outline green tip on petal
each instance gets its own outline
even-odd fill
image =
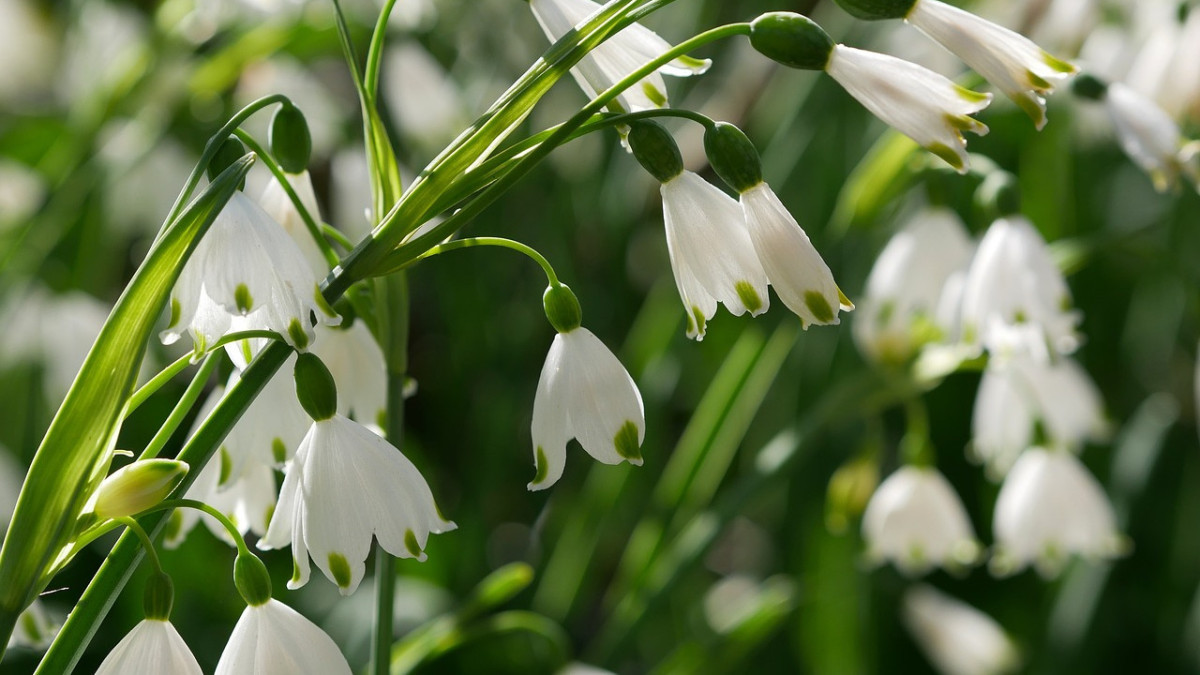
[[[224,486],[231,478],[232,466],[232,459],[226,447],[222,446],[219,450],[219,460],[220,464],[219,469],[218,485]]]
[[[642,82],[642,88],[643,92],[648,99],[658,107],[666,107],[668,103],[667,95],[661,91],[649,82]]]
[[[531,485],[540,485],[546,480],[549,468],[544,451],[542,446],[538,446],[535,451],[535,475]]]
[[[170,316],[168,328],[173,328],[177,326],[181,318],[181,305],[177,298],[172,297],[170,301]]]
[[[299,562],[293,559],[293,570],[292,575],[290,581],[293,584],[299,584],[301,577],[301,571],[299,566]]]
[[[239,311],[244,314],[248,313],[252,310],[254,303],[253,298],[248,288],[245,284],[238,284],[234,295],[235,303]]]
[[[1053,87],[1051,83],[1030,70],[1026,70],[1025,75],[1029,83],[1031,88],[1041,93],[1045,93],[1051,91]]]
[[[306,349],[309,344],[309,337],[298,319],[293,319],[289,324],[287,329],[288,335],[298,351]]]
[[[828,324],[833,322],[835,318],[835,314],[833,309],[827,299],[820,293],[816,291],[806,291],[804,295],[804,301],[806,306],[812,314],[818,324]]]
[[[344,555],[336,552],[331,552],[328,557],[328,562],[330,571],[337,585],[342,589],[346,589],[350,586],[352,579],[349,563]]]
[[[643,462],[640,448],[640,443],[638,439],[638,428],[634,422],[627,420],[618,431],[614,438],[614,445],[617,453],[631,463],[639,465]]]
[[[277,464],[283,464],[287,458],[287,449],[281,438],[276,437],[271,440],[271,450],[273,458]]]
[[[843,311],[853,311],[855,307],[854,303],[844,294],[840,288],[837,288],[840,308]]]
[[[1078,72],[1078,68],[1073,64],[1056,58],[1048,53],[1042,52],[1042,61],[1048,66],[1058,72],[1066,74],[1072,74]]]
[[[982,93],[956,85],[954,85],[955,91],[961,99],[973,104],[981,103],[991,100],[991,95],[987,93]]]
[[[752,313],[758,312],[763,306],[763,302],[761,297],[753,286],[748,281],[738,281],[735,285],[735,290],[739,298],[747,309]]]
[[[927,146],[927,150],[944,160],[960,173],[966,173],[968,167],[960,155],[952,148],[944,144],[935,143]]]
[[[408,529],[405,534],[404,541],[405,548],[412,557],[419,559],[423,559],[424,555],[418,542],[414,532],[410,529]]]
[[[1037,130],[1041,130],[1044,126],[1046,122],[1046,117],[1044,106],[1036,95],[1028,92],[1024,92],[1012,97],[1013,102],[1020,108],[1033,120]]]

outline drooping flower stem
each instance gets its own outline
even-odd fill
[[[282,169],[272,156],[249,134],[239,128],[234,133],[245,145],[249,150],[255,153],[270,171],[302,218],[309,233],[324,258],[330,267],[337,265],[340,258],[324,235],[322,229],[295,191]]]
[[[545,273],[549,285],[557,287],[561,284],[552,266],[546,258],[533,248],[518,241],[499,237],[475,237],[450,241],[434,247],[427,252],[421,259],[456,250],[481,246],[489,246],[510,249],[526,255],[540,266]]]
[[[210,354],[204,361],[186,390],[173,409],[144,450],[139,459],[156,458],[182,422],[200,396],[212,372],[214,372],[219,362],[216,354]]]
[[[131,517],[123,517],[116,520],[134,534],[141,543],[144,550],[149,557],[155,571],[161,574],[163,571],[158,555],[153,543],[142,527]]]

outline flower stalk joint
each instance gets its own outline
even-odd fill
[[[681,154],[670,133],[661,125],[652,121],[641,121],[631,124],[627,140],[632,153],[641,166],[661,183],[666,183],[680,175],[684,170]]]
[[[709,161],[714,170],[723,180],[740,194],[762,183],[761,163],[757,149],[745,134],[735,126],[721,121],[706,130],[704,137],[704,148]]]
[[[760,16],[751,23],[750,43],[759,53],[779,63],[792,68],[820,71],[824,70],[834,46],[833,40],[820,26],[805,16],[789,12],[770,12]]]
[[[311,353],[302,353],[297,355],[297,360],[294,369],[294,374],[297,398],[304,409],[315,422],[332,418],[337,413],[337,389],[332,374],[319,357]]]
[[[582,313],[580,305],[574,293],[564,284],[548,286],[543,297],[543,303],[546,316],[551,325],[560,333],[568,333],[578,328],[581,324]]]
[[[295,105],[285,104],[278,109],[272,118],[269,133],[272,153],[281,168],[288,174],[299,174],[306,169],[311,155],[312,143],[310,132],[303,113]]]

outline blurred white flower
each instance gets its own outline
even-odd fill
[[[701,341],[705,335],[706,322],[715,315],[718,302],[723,303],[732,315],[740,315],[749,310],[755,317],[769,308],[768,281],[750,238],[739,203],[691,171],[684,171],[661,186],[666,237],[673,272],[687,318],[687,336]]]
[[[19,615],[13,632],[9,638],[7,648],[22,647],[38,650],[43,650],[49,647],[57,632],[59,627],[49,616],[40,599],[35,598],[32,604]],[[5,520],[3,529],[7,530],[8,523]]]
[[[312,342],[316,334],[308,320],[312,311],[327,324],[336,324],[341,320],[320,296],[317,278],[297,245],[280,226],[255,203],[236,191],[194,250],[171,293],[171,324],[159,335],[164,344],[172,344],[186,331],[191,335],[198,352],[234,329],[262,328],[276,332],[295,348],[305,350]],[[243,320],[234,327],[234,318]]]
[[[6,64],[0,71],[0,106],[12,112],[18,103],[36,98],[54,83],[53,73],[56,59],[56,43],[53,25],[43,14],[38,3],[27,0],[5,0],[0,6],[0,63]]]
[[[265,603],[257,606],[248,605],[236,624],[217,665],[215,675],[351,675],[351,669],[335,643],[325,632],[293,609],[272,598]]]
[[[64,38],[59,74],[54,79],[60,97],[77,113],[92,106],[103,105],[102,99],[116,93],[132,79],[130,74],[140,74],[149,59],[150,46],[146,22],[137,10],[129,6],[101,0],[84,4],[78,8]],[[93,110],[94,114],[103,114],[97,110]]]
[[[582,58],[570,72],[589,99],[605,91],[639,68],[670,50],[672,46],[652,31],[636,23],[610,37]],[[682,77],[704,73],[712,63],[708,60],[677,58],[632,86],[614,100],[609,106],[620,111],[632,112],[668,106],[668,100],[663,74]],[[529,4],[537,21],[551,42],[557,41],[600,9],[601,5],[589,0],[530,0]]]
[[[1018,332],[1025,338],[1024,352],[1035,353],[1047,346],[1060,353],[1069,353],[1078,346],[1078,338],[1075,328],[1080,319],[1079,313],[1071,309],[1071,295],[1061,272],[1054,263],[1044,241],[1028,220],[1021,216],[1015,215],[999,219],[992,224],[982,239],[969,269],[963,290],[961,313],[963,341],[993,349],[1004,344],[1014,335],[1003,331],[1005,327],[1019,326],[1030,330]]]
[[[595,459],[609,465],[627,461],[634,465],[642,465],[640,448],[645,432],[644,410],[640,392],[622,364],[602,342],[586,328],[577,327],[568,332],[556,334],[545,360],[535,396],[531,429],[536,475],[527,488],[537,490],[551,487],[561,476],[565,465],[567,444],[572,437]]]
[[[313,422],[286,474],[275,513],[259,548],[268,549],[291,545],[295,570],[287,587],[295,589],[307,583],[310,571],[309,556],[345,596],[355,592],[365,572],[365,562],[374,535],[383,549],[398,557],[425,559],[424,548],[430,533],[440,533],[455,529],[455,524],[442,518],[434,502],[430,488],[415,466],[395,447],[365,427],[337,413],[332,418]]]
[[[402,40],[385,51],[383,72],[385,79],[382,90],[402,137],[407,141],[431,152],[435,152],[453,139],[470,121],[467,107],[457,84],[431,54],[415,40]]]
[[[96,675],[128,675],[134,673],[153,673],[157,675],[201,675],[202,671],[194,656],[170,621],[155,619],[145,619],[138,624],[115,646],[96,671]]]
[[[996,675],[1015,671],[1019,665],[1020,655],[1015,645],[998,623],[982,612],[929,586],[915,585],[904,594],[902,610],[905,624],[928,659],[942,675]]]
[[[1127,544],[1116,528],[1115,515],[1107,496],[1100,485],[1073,453],[1063,450],[1050,450],[1034,447],[1023,452],[1005,479],[997,498],[993,522],[996,549],[991,562],[993,572],[1000,575],[1014,573],[1032,563],[1043,576],[1056,575],[1070,556],[1077,553],[1091,558],[1112,557],[1122,553]]]
[[[313,156],[318,158],[330,155],[341,144],[344,125],[352,114],[357,114],[357,108],[347,97],[339,96],[326,85],[320,75],[323,69],[337,67],[332,64],[319,61],[312,64],[303,64],[290,56],[278,55],[268,59],[251,61],[243,70],[235,94],[236,105],[243,106],[261,97],[276,94],[286,95],[303,113],[311,134]],[[255,138],[268,138],[270,115],[254,115],[241,126]],[[282,3],[299,7],[304,3],[281,0]]]
[[[46,195],[47,187],[43,178],[38,172],[22,163],[6,159],[0,157],[0,233],[22,224],[37,211]]]
[[[927,208],[918,212],[889,241],[875,262],[867,279],[865,291],[852,324],[853,336],[860,350],[873,361],[896,365],[905,363],[927,344],[945,340],[955,332],[957,317],[943,309],[943,298],[947,296],[947,283],[953,275],[964,272],[971,259],[974,247],[957,215],[946,208]]]
[[[838,288],[828,266],[812,244],[807,235],[767,183],[762,182],[740,194],[740,200],[749,236],[770,284],[780,299],[791,311],[799,316],[805,329],[810,325],[835,325],[840,324],[839,311],[851,311],[854,307]],[[767,301],[764,293],[764,306]]]
[[[963,504],[945,477],[933,467],[904,466],[883,481],[868,502],[862,521],[863,536],[867,543],[867,556],[875,562],[892,561],[905,573],[913,575],[923,574],[934,566],[953,568],[972,564],[977,560],[980,548]]]
[[[1150,175],[1156,189],[1161,192],[1177,187],[1180,174],[1184,175],[1200,191],[1200,141],[1189,142],[1183,137],[1177,124],[1156,104],[1122,83],[1114,82],[1108,86],[1105,102],[1119,142],[1125,153],[1140,167]]]
[[[277,180],[272,176],[259,199],[259,203],[267,214],[275,221],[280,224],[297,245],[310,265],[313,272],[320,281],[329,273],[329,265],[311,235],[300,213]],[[298,174],[285,174],[290,185],[296,193],[303,205],[320,227],[322,221],[320,212],[308,170]]]
[[[1108,432],[1100,392],[1083,368],[1071,358],[1061,357],[1047,363],[1028,358],[1004,359],[992,362],[985,371],[977,393],[973,412],[971,453],[976,460],[986,463],[989,475],[997,480],[1006,474],[1022,451],[1039,442],[1076,452],[1087,442],[1104,440]],[[1035,433],[1039,426],[1044,438],[1039,440]]]
[[[905,19],[956,55],[1011,99],[1033,119],[1037,128],[1041,130],[1046,121],[1044,97],[1076,71],[1074,66],[1053,57],[1024,36],[963,10],[935,0],[917,0]]]
[[[873,114],[948,163],[960,173],[966,173],[969,167],[963,132],[969,131],[981,136],[988,132],[988,127],[969,116],[987,107],[993,97],[960,87],[944,77],[919,65],[886,55],[839,45],[834,46],[826,66],[826,72]]]

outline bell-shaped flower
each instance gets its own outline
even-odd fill
[[[16,647],[23,647],[38,650],[45,650],[53,642],[59,626],[51,619],[40,599],[35,599],[19,616],[7,645],[9,649]],[[3,521],[3,529],[7,530],[8,521]]]
[[[350,675],[351,671],[345,658],[331,638],[322,630],[298,612],[277,600],[269,599],[264,604],[248,605],[237,622],[217,665],[215,675]]]
[[[527,485],[531,491],[551,487],[561,476],[565,465],[567,443],[574,437],[593,458],[608,465],[627,461],[634,465],[642,465],[641,447],[645,425],[641,395],[629,374],[611,351],[589,329],[578,327],[556,335],[548,352],[540,377],[535,397],[531,429],[536,470],[535,478]]]
[[[690,171],[684,171],[661,186],[666,237],[673,273],[687,316],[687,336],[699,340],[703,340],[707,321],[715,315],[718,302],[723,303],[732,314],[740,315],[749,310],[755,317],[769,308],[768,281],[752,242],[739,204],[724,192]]]
[[[583,57],[571,70],[572,75],[589,98],[594,98],[641,67],[670,50],[672,46],[652,31],[635,22],[609,38]],[[674,60],[636,83],[616,98],[609,106],[619,112],[631,112],[667,107],[668,101],[663,74],[682,77],[704,73],[712,63],[708,60],[700,60],[684,57]],[[601,9],[601,5],[589,0],[530,0],[529,5],[548,39],[555,42]]]
[[[291,545],[295,572],[287,587],[294,589],[305,585],[310,577],[310,556],[325,575],[338,586],[343,596],[354,592],[365,573],[365,561],[374,535],[383,549],[398,557],[425,559],[424,548],[430,533],[443,533],[457,527],[439,514],[429,486],[415,466],[395,447],[365,427],[337,413],[331,418],[313,422],[286,474],[274,516],[259,547],[267,550]]]
[[[996,502],[993,523],[996,550],[990,563],[995,574],[1015,573],[1031,563],[1044,575],[1051,576],[1058,572],[1072,553],[1095,558],[1116,556],[1122,553],[1127,544],[1117,530],[1115,514],[1103,489],[1072,452],[1034,447],[1023,452],[1003,482]]]
[[[364,322],[356,321],[347,328],[318,328],[318,339],[311,351],[320,358],[332,374],[338,390],[338,412],[363,424],[376,424],[382,427],[387,405],[387,369],[383,353],[371,332]]]
[[[96,675],[126,675],[134,673],[152,673],[164,675],[201,675],[202,671],[196,659],[172,624],[168,620],[147,618],[140,622],[115,646],[96,671]]]
[[[969,167],[963,131],[985,135],[989,127],[969,116],[987,107],[992,95],[979,93],[958,86],[945,77],[916,64],[883,54],[857,49],[838,44],[834,46],[826,65],[826,72],[873,114],[948,163],[960,173],[966,173]]]
[[[964,342],[982,345],[992,350],[1014,334],[1004,332],[1004,328],[1018,325],[1037,329],[1018,333],[1028,336],[1060,353],[1069,353],[1078,346],[1078,338],[1075,328],[1080,319],[1079,313],[1071,309],[1071,295],[1061,272],[1055,264],[1044,241],[1027,219],[1014,215],[994,221],[982,239],[969,269],[962,296],[961,319]],[[1027,344],[1023,351],[1038,352],[1039,345]]]
[[[867,279],[865,292],[852,325],[855,341],[861,351],[875,362],[893,365],[906,364],[925,344],[946,340],[955,329],[952,323],[957,317],[944,315],[943,298],[947,296],[947,282],[956,274],[965,270],[973,254],[974,247],[955,212],[943,208],[923,209],[891,238],[877,259]]]
[[[174,343],[185,331],[191,334],[198,352],[230,331],[234,317],[245,318],[248,325],[240,325],[239,329],[260,328],[276,332],[295,348],[304,350],[312,343],[315,335],[309,319],[311,311],[328,324],[336,324],[341,320],[322,298],[318,288],[319,279],[294,241],[263,209],[239,192],[235,192],[196,247],[181,273],[172,294],[170,325],[159,336],[165,344]]]
[[[1108,432],[1100,393],[1084,369],[1071,358],[1061,357],[1045,363],[1032,358],[994,359],[985,371],[976,397],[972,420],[973,439],[970,448],[973,458],[986,464],[990,476],[997,480],[1005,475],[1023,451],[1039,441],[1036,432],[1040,429],[1045,441],[1055,447],[1078,451],[1086,442],[1104,440]]]
[[[1015,671],[1019,665],[1020,655],[1016,645],[997,622],[986,614],[973,607],[923,584],[914,586],[904,594],[902,612],[905,624],[928,659],[942,675],[998,675]]]
[[[966,11],[935,0],[917,0],[905,19],[961,59],[1012,100],[1030,116],[1039,130],[1046,124],[1044,96],[1052,92],[1054,87],[1076,72],[1075,66],[1051,56],[1026,37]]]
[[[1133,162],[1149,174],[1156,189],[1161,192],[1177,187],[1181,173],[1200,191],[1200,141],[1189,142],[1183,137],[1177,124],[1157,104],[1122,83],[1115,82],[1108,85],[1105,100],[1120,146]]]
[[[294,384],[284,371],[296,361],[292,355],[277,375],[271,378],[227,436],[221,450],[230,466],[220,482],[222,486],[241,477],[245,466],[254,463],[279,468],[292,458],[309,428],[311,421],[296,399]],[[233,372],[227,385],[231,388],[240,376]]]
[[[934,566],[953,568],[971,564],[977,559],[980,548],[962,502],[942,474],[932,467],[904,466],[880,483],[867,505],[862,521],[863,535],[868,547],[867,556],[875,562],[890,560],[908,574],[923,574]]]
[[[749,236],[771,286],[784,304],[801,319],[804,329],[812,324],[823,325],[837,325],[840,321],[837,311],[850,311],[854,307],[836,285],[831,271],[804,231],[766,182],[761,182],[741,193],[740,200]]]
[[[272,178],[265,188],[259,199],[259,203],[267,214],[276,222],[280,224],[300,249],[318,280],[323,278],[329,273],[329,266],[321,251],[309,231],[299,211],[277,179]],[[310,176],[307,170],[297,174],[285,174],[289,184],[309,214],[320,224],[321,216]]]

